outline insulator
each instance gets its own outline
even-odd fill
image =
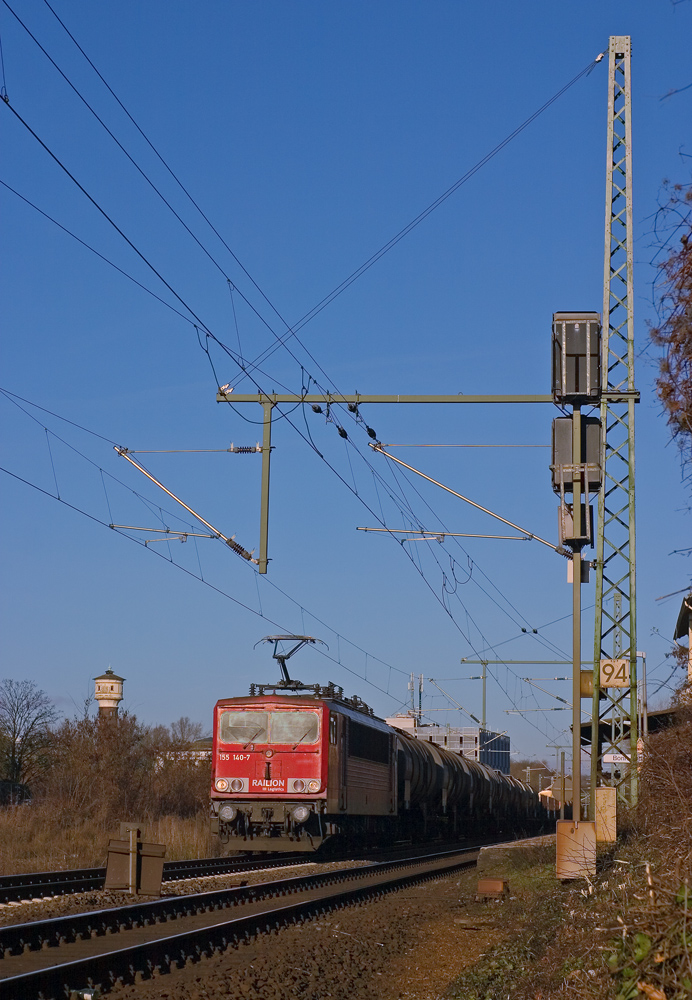
[[[339,434],[342,438],[347,439],[348,437],[347,431],[342,427],[337,425],[337,429]]]
[[[368,435],[371,439],[376,440],[377,436],[377,435],[374,429],[369,426],[366,425],[366,430]]]
[[[244,549],[244,548],[232,539],[227,540],[227,545],[235,552],[243,558],[249,561],[252,559],[251,554]]]
[[[358,412],[358,408],[357,404],[352,403],[348,403],[348,410],[353,413],[357,413]]]
[[[317,404],[312,404],[312,409],[315,413],[320,414],[323,412],[321,407]]]
[[[231,445],[229,450],[233,453],[240,454],[249,454],[254,453],[261,452],[261,448],[259,445],[251,446],[239,446]]]

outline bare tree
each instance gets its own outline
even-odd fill
[[[655,301],[658,313],[658,323],[650,331],[653,343],[663,349],[656,386],[673,436],[680,448],[684,477],[692,476],[692,185],[677,184],[668,187],[669,200],[659,211],[656,223],[659,251],[665,251],[667,255],[659,265],[659,277],[655,289]]]
[[[203,734],[203,726],[199,723],[193,723],[186,715],[171,723],[170,728],[170,737],[173,744],[180,746],[189,746],[197,740],[201,738]]]
[[[50,765],[49,750],[52,738],[50,728],[57,720],[57,711],[48,697],[33,681],[5,679],[0,684],[0,775],[3,779],[24,784],[28,784]]]

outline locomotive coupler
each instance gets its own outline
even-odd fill
[[[272,819],[274,811],[273,808],[264,807],[261,811],[262,815],[261,835],[267,837],[271,836]]]

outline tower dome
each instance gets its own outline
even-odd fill
[[[110,666],[105,673],[95,678],[95,692],[94,696],[99,705],[99,717],[117,717],[119,705],[123,698],[123,684],[125,679],[115,674]]]

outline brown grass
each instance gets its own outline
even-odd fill
[[[108,841],[119,836],[119,824],[87,817],[78,817],[68,811],[56,812],[52,804],[41,802],[29,805],[0,810],[0,875],[75,868],[104,866],[106,862]],[[210,836],[208,814],[204,812],[191,817],[168,815],[142,820],[142,835],[146,841],[166,844],[166,860],[189,859],[214,856],[218,851],[218,840]]]

